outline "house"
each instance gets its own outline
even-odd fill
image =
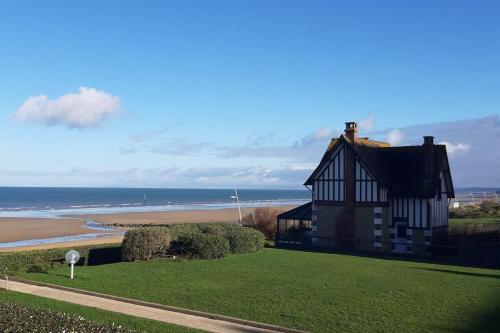
[[[359,137],[356,122],[347,122],[344,135],[332,140],[319,164],[304,184],[311,191],[312,201],[304,205],[278,215],[276,245],[310,246],[322,248],[340,248],[345,247],[370,251],[393,252],[417,254],[425,253],[433,238],[448,228],[448,204],[455,195],[445,146],[434,144],[432,136],[425,136],[423,145],[394,147],[386,143]]]

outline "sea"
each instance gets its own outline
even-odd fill
[[[241,207],[296,205],[302,204],[310,200],[311,194],[306,190],[214,189],[178,189],[156,188],[91,188],[47,187],[0,187],[0,217],[38,217],[55,218],[65,215],[118,213],[123,212],[166,211],[235,208],[238,203],[236,198],[237,194]]]

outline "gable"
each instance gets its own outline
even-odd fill
[[[330,160],[332,155],[336,154],[339,148],[344,146],[343,141],[342,143],[340,139],[332,139],[329,145],[320,162],[316,168],[311,174],[304,184],[305,185],[313,185],[314,179],[316,179],[319,173],[323,171],[324,169],[325,164],[329,163]]]
[[[383,188],[381,184],[377,179],[368,169],[362,161],[356,155],[355,168],[355,200],[358,202],[386,202],[387,198],[387,192],[385,188]]]
[[[339,145],[333,152],[318,168],[312,182],[313,190],[313,196],[314,200],[327,201],[343,201],[345,197],[345,150],[343,145]]]

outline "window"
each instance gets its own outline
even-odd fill
[[[376,218],[380,218],[378,219],[382,218],[382,213],[374,213],[374,217]]]
[[[381,236],[375,236],[374,239],[375,242],[381,242]]]
[[[380,224],[375,224],[374,227],[375,225],[375,230],[381,230],[382,229],[382,225]]]

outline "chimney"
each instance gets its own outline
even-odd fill
[[[345,135],[353,144],[357,138],[357,123],[355,122],[346,122],[345,125],[346,125],[345,130]]]
[[[433,141],[434,137],[432,136],[424,136],[424,141],[423,145],[424,149],[424,155],[425,173],[426,179],[430,180],[431,176],[432,178],[434,163],[434,152],[433,154],[434,145]]]

